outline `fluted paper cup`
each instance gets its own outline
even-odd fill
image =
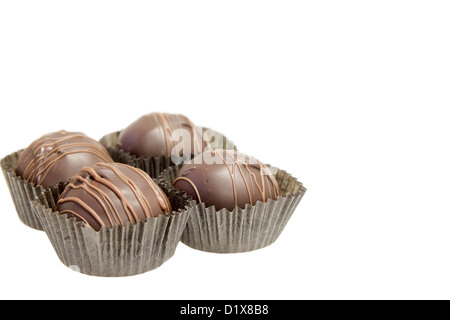
[[[178,191],[163,189],[168,196],[174,210],[171,214],[160,215],[156,218],[149,218],[145,221],[140,221],[135,224],[128,223],[124,226],[117,225],[112,228],[102,227],[98,232],[73,218],[69,218],[64,214],[60,215],[56,208],[56,203],[61,194],[63,189],[58,190],[51,188],[38,195],[38,199],[32,202],[32,209],[40,221],[61,262],[68,267],[87,275],[105,277],[120,277],[138,275],[156,269],[173,256],[175,252],[186,224],[193,205],[190,198]]]
[[[31,201],[35,200],[38,194],[43,193],[43,188],[40,186],[35,187],[32,183],[27,183],[26,181],[16,174],[15,170],[17,166],[18,159],[23,150],[21,150],[4,157],[1,161],[1,167],[18,215],[21,221],[28,227],[38,230],[43,230],[38,218],[34,214],[31,208]]]
[[[218,253],[235,253],[252,251],[268,246],[276,241],[284,229],[306,191],[301,182],[285,171],[274,168],[276,172],[275,177],[279,185],[280,195],[276,200],[270,199],[266,202],[259,201],[254,205],[247,204],[244,209],[237,207],[232,211],[226,209],[216,210],[214,206],[206,207],[204,203],[196,204],[192,211],[181,240],[185,244],[192,248],[204,251]],[[181,165],[168,167],[159,177],[160,185],[171,186],[177,175]]]
[[[117,131],[104,136],[100,141],[107,149],[114,161],[130,165],[138,168],[148,173],[153,179],[157,179],[164,170],[171,166],[175,165],[171,158],[167,156],[153,157],[138,157],[130,153],[117,148],[117,142],[120,131]],[[234,143],[223,135],[217,132],[207,128],[203,128],[203,133],[210,142],[212,148],[219,149],[235,150],[237,149]],[[221,139],[211,139],[214,137],[218,137]]]

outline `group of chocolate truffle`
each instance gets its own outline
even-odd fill
[[[262,248],[274,242],[283,230],[306,190],[300,182],[284,171],[267,165],[254,158],[238,152],[236,146],[223,135],[211,130],[194,125],[186,116],[166,113],[153,113],[142,116],[125,129],[106,135],[99,142],[82,133],[61,131],[44,135],[29,146],[2,159],[1,166],[19,217],[28,226],[46,232],[63,264],[85,274],[97,276],[129,276],[153,270],[172,257],[180,241],[195,249],[219,253],[245,252]]]
[[[57,202],[57,209],[60,214],[67,214],[68,218],[74,217],[77,221],[82,221],[85,225],[98,231],[102,226],[111,227],[118,225],[124,226],[128,222],[136,223],[139,219],[144,221],[149,217],[155,217],[166,212],[171,212],[171,207],[167,197],[155,182],[145,172],[128,165],[114,162],[107,150],[103,145],[81,133],[60,131],[45,135],[35,141],[19,155],[17,164],[16,173],[28,183],[46,188],[70,181]]]

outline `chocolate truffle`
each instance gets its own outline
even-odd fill
[[[135,224],[138,220],[145,221],[150,217],[157,217],[161,214],[172,212],[171,205],[167,197],[157,184],[142,170],[124,164],[114,163],[98,163],[93,166],[83,168],[77,175],[73,177],[61,196],[57,204],[57,209],[60,214],[67,214],[69,218],[73,217],[98,231],[102,226],[111,227],[118,225],[124,226],[128,222]]]
[[[66,182],[82,168],[82,167],[92,165],[98,162],[114,162],[103,145],[82,133],[74,132],[60,131],[44,135],[35,141],[20,154],[16,170],[16,174],[36,186],[40,185],[47,189],[50,186],[54,186],[61,182]]]
[[[158,157],[162,156],[171,157],[173,151],[176,156],[181,156],[184,154],[197,154],[201,152],[208,146],[207,142],[203,141],[202,128],[195,126],[185,115],[162,113],[153,113],[143,116],[130,125],[119,134],[118,138],[117,147],[138,157]]]
[[[173,183],[176,188],[185,192],[191,196],[199,203],[204,202],[207,207],[215,205],[217,211],[224,208],[232,212],[236,206],[244,209],[246,204],[254,205],[258,201],[266,202],[269,198],[276,200],[279,194],[279,188],[276,180],[267,166],[256,159],[234,151],[218,149],[216,150],[209,150],[195,157],[189,162],[182,165]]]

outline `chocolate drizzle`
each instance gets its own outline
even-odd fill
[[[98,231],[102,226],[111,227],[118,225],[124,226],[128,222],[135,223],[140,220],[145,221],[150,217],[157,217],[161,214],[172,211],[171,205],[167,197],[155,182],[146,174],[142,171],[127,165],[116,163],[98,163],[94,166],[86,167],[73,177],[58,201],[57,208],[60,213],[73,217]]]
[[[257,201],[266,202],[269,198],[276,199],[279,195],[279,187],[277,182],[270,170],[266,165],[255,159],[234,151],[219,149],[205,152],[182,166],[176,178],[173,183],[179,189],[186,192],[199,202],[205,202],[206,206],[215,205],[217,210],[222,208],[226,208],[231,211],[237,206],[243,208],[248,204],[254,205]],[[206,159],[215,159],[214,163],[210,164],[212,162]]]
[[[33,142],[20,156],[16,170],[17,174],[27,181],[37,185],[41,185],[45,188],[68,180],[85,165],[90,165],[99,162],[113,162],[106,149],[98,142],[81,133],[73,132],[61,131],[45,135]]]

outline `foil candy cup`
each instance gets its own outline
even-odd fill
[[[18,159],[23,150],[8,155],[0,161],[2,170],[18,215],[21,221],[27,226],[36,230],[43,230],[39,220],[34,214],[31,207],[31,201],[35,200],[38,194],[41,194],[44,190],[42,186],[35,186],[31,183],[27,183],[26,181],[16,174],[15,169],[17,165]]]
[[[254,205],[247,204],[244,209],[237,207],[232,211],[226,209],[216,210],[215,206],[205,207],[204,203],[196,204],[192,212],[180,241],[192,248],[207,252],[222,253],[232,253],[247,252],[263,248],[275,242],[282,232],[306,191],[302,184],[285,171],[273,168],[276,172],[275,177],[280,187],[280,195],[276,200],[270,199],[266,202],[259,201]],[[159,183],[167,187],[172,185],[182,165],[170,167],[163,172],[159,179]]]
[[[172,213],[159,216],[155,218],[149,218],[145,221],[139,221],[135,224],[128,223],[124,226],[117,225],[112,228],[102,227],[98,232],[73,218],[69,218],[64,214],[60,214],[56,210],[56,203],[64,188],[64,184],[57,188],[52,187],[37,196],[36,200],[32,201],[32,208],[35,213],[62,263],[72,269],[87,275],[103,277],[120,277],[138,275],[156,269],[173,256],[179,243],[193,205],[190,198],[176,190],[163,189],[168,196],[172,206],[176,209]]]

